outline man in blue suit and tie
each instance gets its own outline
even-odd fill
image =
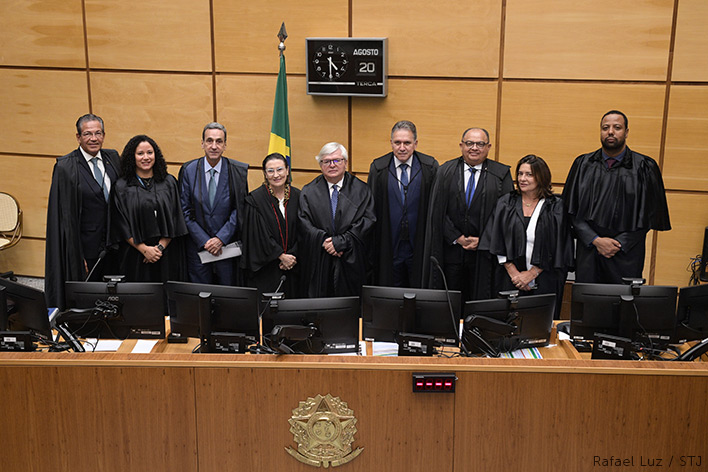
[[[433,157],[417,151],[417,129],[411,121],[399,121],[393,126],[390,140],[393,151],[374,160],[371,165],[368,176],[368,184],[374,197],[376,218],[375,233],[376,244],[371,247],[374,270],[370,277],[370,283],[377,285],[421,288],[422,283],[423,261],[428,207],[432,186],[439,164]]]
[[[105,132],[103,120],[95,114],[85,114],[76,121],[76,136],[79,147],[70,153],[57,159],[53,172],[48,204],[46,235],[45,270],[45,297],[48,306],[63,309],[65,305],[64,281],[84,281],[90,274],[92,281],[100,281],[104,275],[114,270],[111,254],[106,252],[109,232],[109,219],[108,204],[111,187],[117,179],[120,166],[118,152],[112,149],[103,149]]]
[[[223,246],[240,240],[244,200],[248,192],[247,173],[248,165],[222,156],[226,147],[227,133],[224,126],[215,122],[206,125],[202,134],[202,145],[205,155],[184,164],[180,170],[179,177],[181,203],[190,237],[186,248],[188,272],[190,280],[196,283],[230,285],[242,285],[243,281],[238,266],[238,259],[231,258],[203,264],[197,253],[204,250],[215,256],[221,255]]]

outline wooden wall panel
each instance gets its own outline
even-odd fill
[[[452,430],[455,395],[411,394],[411,372],[365,370],[354,373],[346,370],[261,369],[256,377],[247,369],[214,368],[196,370],[197,397],[200,470],[226,470],[233,464],[239,464],[239,470],[283,470],[282,464],[287,464],[285,470],[306,472],[314,469],[288,456],[285,446],[296,447],[288,422],[299,402],[319,394],[340,397],[354,413],[357,420],[353,446],[365,448],[360,455],[341,469],[349,471],[452,470]],[[422,455],[421,451],[434,452]]]
[[[389,37],[389,74],[399,76],[459,77],[497,77],[499,73],[499,56],[502,2],[495,0],[483,0],[468,4],[447,0],[436,1],[434,5],[425,0],[400,0],[386,1],[385,6],[378,0],[353,0],[352,5],[352,32],[354,37]]]
[[[276,76],[217,76],[217,117],[227,127],[229,147],[227,155],[255,166],[260,166],[267,153],[271,126],[276,82]],[[305,77],[291,76],[288,80],[289,115],[292,150],[292,165],[294,169],[319,169],[315,157],[323,145],[330,141],[337,141],[348,147],[348,125],[347,98],[339,97],[318,97],[305,95]]]
[[[665,185],[670,188],[708,191],[708,87],[674,85],[671,89],[663,171]]]
[[[708,223],[708,194],[670,193],[667,196],[669,206],[672,230],[668,232],[658,232],[657,241],[656,284],[674,284],[680,286],[688,285],[690,274],[687,270],[691,258],[701,254],[703,245],[704,230]]]
[[[77,146],[75,121],[89,109],[86,72],[7,69],[0,69],[0,101],[2,108],[0,115],[0,152],[43,154],[60,156]]]
[[[672,80],[681,81],[708,81],[708,42],[708,36],[705,31],[705,26],[708,21],[708,3],[703,0],[679,0],[678,5],[678,12],[672,74]]]
[[[278,42],[277,35],[282,22],[286,22],[286,29],[289,36],[285,43],[287,67],[289,73],[305,73],[306,37],[348,37],[349,2],[345,0],[303,0],[292,2],[281,0],[266,2],[254,2],[247,0],[214,0],[214,31],[216,66],[216,71],[247,72],[277,72],[279,67]]]
[[[45,238],[46,221],[47,203],[51,181],[52,171],[55,162],[54,158],[46,158],[26,156],[4,156],[0,161],[0,190],[15,196],[23,212],[23,237]]]
[[[4,401],[11,401],[16,407],[3,412],[3,427],[0,431],[0,439],[3,444],[13,443],[16,447],[3,449],[3,462],[5,470],[22,471],[61,470],[88,471],[164,470],[177,471],[197,471],[193,369],[94,367],[63,367],[59,376],[55,367],[4,367],[0,372]],[[63,451],[60,455],[46,451]]]
[[[559,78],[625,80],[666,80],[673,9],[673,0],[648,0],[628,1],[604,0],[573,2],[558,0],[539,0],[533,1],[511,0],[507,2],[504,59],[504,77],[531,78]]]
[[[89,66],[94,68],[191,71],[208,71],[212,70],[209,0],[172,0],[168,2],[157,0],[125,0],[118,2],[103,0],[86,0],[86,13],[89,59]]]
[[[625,470],[646,470],[649,459],[658,469],[656,458],[662,458],[662,470],[683,470],[679,463],[679,455],[705,454],[705,431],[693,431],[685,425],[691,424],[699,417],[703,418],[707,403],[706,396],[694,394],[708,387],[708,378],[689,378],[685,377],[594,375],[516,373],[491,375],[484,373],[458,373],[458,388],[467,388],[465,395],[456,394],[456,411],[465,412],[455,422],[455,469],[470,472],[496,470],[613,470],[594,463],[594,456],[632,459],[634,466]],[[686,431],[686,435],[678,434],[666,439],[653,434],[659,430]],[[686,445],[686,436],[691,436],[696,452]],[[673,403],[682,405],[680,413],[671,407]],[[631,392],[648,392],[644,395],[627,395]],[[656,400],[671,397],[670,403]],[[643,457],[645,467],[639,467]]]
[[[45,261],[45,244],[43,239],[34,239],[22,238],[18,244],[11,248],[6,250],[0,251],[0,272],[13,271],[18,275],[40,277],[44,277]]]
[[[42,1],[4,0],[0,5],[0,64],[20,66],[69,67],[86,67],[85,62],[81,0],[46,0]]]
[[[600,123],[602,115],[612,109],[622,110],[628,117],[630,131],[627,142],[632,149],[651,156],[658,161],[660,143],[665,86],[661,85],[512,82],[504,84],[502,89],[500,160],[508,164],[515,164],[523,156],[531,153],[539,155],[547,161],[551,169],[554,182],[564,183],[574,158],[581,154],[600,148]]]
[[[94,112],[104,119],[106,130],[105,147],[117,149],[119,154],[129,139],[138,134],[147,134],[157,142],[168,162],[183,162],[202,155],[201,134],[204,126],[213,120],[212,82],[210,76],[176,74],[123,73],[96,72],[91,74],[91,83]]]
[[[474,126],[485,127],[491,134],[493,143],[496,123],[497,83],[490,81],[477,82],[467,81],[412,80],[392,79],[389,84],[389,94],[386,100],[357,98],[352,102],[352,148],[350,152],[355,171],[367,172],[373,159],[391,151],[390,136],[392,126],[399,120],[409,120],[415,123],[418,133],[418,148],[421,152],[432,155],[441,163],[460,155],[459,143],[464,130]],[[493,146],[489,157],[495,156],[496,152]]]

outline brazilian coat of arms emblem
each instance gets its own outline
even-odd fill
[[[292,411],[292,416],[289,420],[290,429],[298,446],[296,450],[289,446],[285,448],[287,452],[299,461],[315,467],[335,467],[349,462],[355,458],[362,452],[363,448],[351,449],[355,434],[357,430],[355,425],[357,421],[352,410],[348,408],[346,403],[329,394],[325,396],[319,395],[300,402],[299,406]]]

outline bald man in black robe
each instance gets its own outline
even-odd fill
[[[479,240],[499,198],[514,189],[509,166],[487,159],[491,145],[488,132],[481,128],[470,128],[464,132],[460,146],[462,155],[443,164],[437,172],[432,192],[426,249],[424,276],[428,276],[428,288],[443,288],[442,278],[436,269],[430,266],[430,256],[434,256],[443,269],[450,290],[461,290],[464,300],[493,298],[494,272],[496,261],[492,261],[488,251],[478,250]]]

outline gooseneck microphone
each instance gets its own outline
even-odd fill
[[[274,292],[275,293],[279,293],[280,289],[285,281],[286,279],[286,275],[284,274],[280,276],[279,284]]]
[[[263,307],[259,314],[259,318],[261,317],[269,306],[271,301],[274,300],[282,299],[284,294],[279,291],[287,278],[285,274],[282,274],[279,280],[279,283],[277,287],[274,292],[266,292],[262,293],[262,297],[268,301]]]
[[[103,249],[99,254],[99,256],[96,262],[91,269],[91,270],[85,280],[85,283],[89,281],[93,273],[102,260],[107,254],[107,250]]]
[[[456,340],[467,358],[470,356],[469,352],[463,342],[460,336],[459,331],[459,319],[456,321],[450,297],[448,286],[444,272],[439,262],[435,256],[430,256],[430,260],[440,273],[442,277],[444,285],[449,308],[452,322],[454,330]]]

